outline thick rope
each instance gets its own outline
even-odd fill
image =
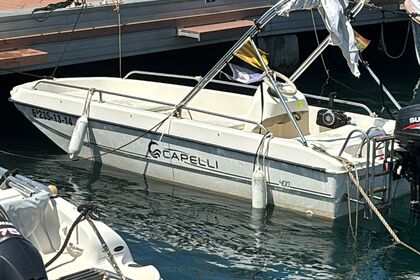
[[[404,54],[406,50],[407,45],[410,31],[411,24],[409,20],[408,22],[407,29],[407,33],[405,39],[403,47],[401,51],[398,55],[391,55],[388,51],[388,49],[385,41],[384,26],[385,22],[385,18],[383,15],[383,21],[381,24],[381,28],[380,41],[379,46],[383,48],[382,49],[386,55],[388,57],[391,59],[397,59],[401,58]]]
[[[372,210],[387,230],[390,234],[396,243],[402,246],[416,254],[420,257],[420,251],[419,251],[407,244],[401,240],[399,238],[374,204],[366,193],[363,188],[360,184],[358,178],[356,178],[354,174],[355,170],[354,164],[348,160],[344,158],[339,156],[335,156],[330,154],[324,149],[320,147],[314,146],[314,150],[329,156],[337,160],[342,163],[345,170],[350,179],[356,187],[356,188],[362,196],[364,198],[365,202]]]
[[[81,213],[76,219],[71,226],[63,243],[63,244],[60,249],[56,254],[55,256],[54,256],[45,264],[45,268],[47,268],[61,256],[68,244],[70,240],[70,238],[74,230],[78,224],[86,218],[86,213]]]
[[[0,149],[0,154],[10,155],[11,156],[28,159],[37,161],[54,162],[64,163],[68,162],[83,161],[95,159],[95,158],[104,156],[119,151],[129,145],[144,137],[148,134],[154,131],[156,131],[173,115],[171,114],[170,114],[147,131],[146,131],[132,140],[126,143],[107,152],[99,153],[89,157],[83,158],[79,157],[74,159],[63,160],[59,159],[46,159],[42,157],[38,157],[28,156],[24,155],[3,150]]]
[[[66,0],[62,2],[48,4],[48,5],[44,7],[36,8],[32,11],[32,16],[35,21],[40,22],[44,22],[49,19],[50,14],[55,10],[65,8],[71,5],[74,1],[75,0]],[[48,13],[45,18],[38,18],[34,15],[39,12],[43,12],[43,11]]]
[[[114,11],[117,13],[118,23],[118,43],[119,51],[118,49],[119,63],[119,73],[120,79],[122,76],[122,34],[121,27],[122,29],[121,22],[121,12],[120,14],[121,8],[120,6],[121,0],[113,0],[115,7]]]
[[[352,170],[354,167],[344,162],[342,162],[345,169],[349,177],[360,193],[363,197],[365,201],[382,223],[390,234],[396,243],[406,248],[416,254],[420,256],[420,252],[414,248],[407,244],[401,240],[399,238],[385,219],[366,193],[362,187],[358,182],[353,173]]]
[[[76,20],[74,24],[71,32],[65,46],[57,63],[52,72],[51,77],[54,77],[56,73],[58,68],[62,62],[72,39],[73,35],[81,16],[84,9],[87,8],[86,0],[82,0],[82,5],[77,16]]]
[[[125,280],[126,278],[123,274],[111,251],[97,228],[94,223],[89,216],[86,219],[94,231],[97,237],[101,244],[102,248],[106,253],[112,266],[115,271],[119,276],[121,280]]]

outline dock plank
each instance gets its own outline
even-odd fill
[[[48,61],[48,54],[47,52],[34,49],[19,49],[17,50],[13,50],[0,52],[0,67],[6,69],[16,68],[28,66],[36,64],[44,63]]]
[[[121,27],[123,34],[168,28],[172,28],[204,24],[210,22],[220,22],[228,18],[234,20],[240,20],[258,15],[268,9],[268,6],[260,6],[258,7],[234,10],[187,16],[167,18],[163,18],[155,20],[151,20],[132,22],[124,24]],[[106,26],[100,26],[70,30],[33,34],[22,36],[4,38],[0,38],[0,50],[5,50],[19,48],[24,48],[28,46],[50,43],[64,42],[70,39],[75,40],[79,40],[95,38],[107,36],[116,36],[118,33],[118,25],[110,25]]]
[[[199,41],[203,41],[210,40],[223,37],[231,37],[239,34],[254,24],[254,22],[250,20],[239,20],[235,21],[213,24],[203,25],[190,27],[180,28],[178,30],[178,36],[184,36],[188,37],[195,38]]]

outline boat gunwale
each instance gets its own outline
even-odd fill
[[[165,134],[165,137],[169,137],[174,139],[187,141],[199,144],[204,144],[213,147],[218,148],[222,148],[226,150],[255,156],[255,153],[253,153],[224,146],[214,144],[197,140],[193,140],[171,134]],[[265,158],[280,163],[289,164],[295,166],[317,171],[324,173],[337,174],[345,173],[345,171],[339,172],[329,172],[326,168],[316,167],[312,166],[285,160],[268,156]],[[161,135],[161,133],[150,131],[146,129],[141,128],[119,123],[111,122],[113,121],[100,120],[96,118],[90,118],[89,119],[96,122],[101,123],[108,124],[144,132],[149,132],[150,134]],[[30,104],[9,98],[9,101],[15,104],[42,109],[58,113],[64,113],[70,116],[75,118],[79,118],[81,116],[74,114],[70,113],[56,110],[50,108],[37,105]],[[205,123],[211,126],[222,127],[209,123]],[[237,129],[228,127],[224,127],[222,128],[238,130]],[[149,112],[155,114],[160,114],[155,112]],[[183,119],[186,120],[188,121],[188,119]]]

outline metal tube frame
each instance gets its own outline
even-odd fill
[[[328,35],[322,42],[300,66],[291,76],[290,79],[293,81],[297,80],[301,75],[322,53],[329,45],[332,41],[331,40],[331,35]],[[350,20],[356,16],[362,9],[366,1],[365,0],[361,0],[356,4],[350,12],[348,17]]]
[[[33,90],[35,90],[38,85],[43,83],[48,84],[65,87],[88,91],[89,90],[94,90],[94,92],[98,92],[100,96],[99,102],[101,103],[103,102],[102,98],[102,94],[107,94],[127,98],[163,105],[172,107],[176,109],[176,103],[171,103],[155,100],[153,100],[136,96],[132,96],[119,93],[112,92],[94,88],[94,89],[86,87],[65,84],[57,82],[46,80],[41,80],[34,85]],[[193,111],[201,113],[215,116],[238,121],[249,123],[255,125],[259,127],[266,132],[268,132],[266,128],[261,124],[257,122],[250,120],[245,119],[217,113],[199,109],[185,106],[184,108],[187,110]]]
[[[278,2],[274,5],[255,22],[253,26],[250,27],[234,45],[219,61],[199,82],[181,101],[177,106],[177,114],[180,115],[180,110],[202,89],[221,71],[234,56],[235,52],[242,48],[248,39],[253,37],[260,32],[263,27],[276,16],[276,10],[291,0],[284,0]]]
[[[339,99],[334,99],[334,102],[341,104],[343,104],[358,107],[363,109],[367,111],[370,116],[376,116],[376,115],[369,107],[364,104],[356,102]],[[304,93],[304,96],[310,98],[326,101],[329,101],[329,98],[327,97],[313,95]]]
[[[304,146],[308,146],[307,142],[303,133],[301,130],[288,105],[280,91],[275,79],[265,63],[258,49],[253,40],[251,40],[251,44],[255,52],[260,63],[264,69],[264,71],[270,82],[277,96],[285,109],[288,116],[293,125],[296,130],[297,131],[302,143]]]
[[[366,189],[369,190],[369,194],[371,189],[370,182],[370,176],[371,172],[370,171],[371,167],[370,160],[370,139],[368,137],[368,134],[364,131],[360,129],[356,129],[352,131],[351,131],[347,137],[338,155],[340,158],[344,151],[350,139],[354,133],[359,133],[365,136],[366,139],[369,139],[367,142],[367,146],[366,167],[366,176],[365,180],[366,184]],[[364,211],[365,218],[370,218],[371,216],[371,212],[365,206],[365,213]],[[374,164],[372,164],[373,166],[374,168]]]
[[[328,35],[318,46],[313,52],[300,66],[291,76],[290,78],[293,82],[297,80],[303,73],[318,57],[329,45],[331,42],[331,35]],[[399,110],[401,109],[401,106],[388,90],[385,85],[381,84],[379,79],[373,71],[369,66],[368,63],[360,59],[359,60],[366,68],[372,77],[378,84],[378,85],[382,86],[382,90],[384,91],[395,107]],[[365,1],[361,1],[356,5],[354,6],[350,13],[349,18],[350,20],[356,16],[362,9],[364,5]]]
[[[136,74],[143,75],[154,76],[158,77],[171,78],[191,80],[198,82],[203,78],[200,76],[192,76],[182,75],[172,74],[144,71],[135,70],[130,72],[125,76],[124,75],[123,79],[126,79],[132,75]],[[248,85],[238,83],[214,79],[209,82],[213,83],[227,85],[231,86],[247,88],[255,90],[259,87],[256,86],[250,85]]]
[[[365,67],[368,71],[372,77],[377,83],[378,85],[382,87],[381,90],[383,90],[387,96],[391,101],[395,107],[399,110],[401,109],[401,106],[398,102],[392,95],[386,87],[386,86],[382,84],[380,80],[373,71],[370,67],[368,63],[365,61],[360,60]]]
[[[316,49],[311,54],[299,67],[290,77],[290,78],[294,83],[307,69],[322,53],[329,45],[331,42],[331,35],[328,35]]]
[[[8,175],[7,179],[9,186],[15,189],[21,193],[29,197],[33,194],[43,191],[50,192],[49,188],[47,186],[18,174],[14,176]],[[7,171],[6,169],[0,167],[0,175],[4,175]]]

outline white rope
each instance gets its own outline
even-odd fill
[[[118,49],[119,63],[119,73],[120,79],[122,76],[122,37],[121,26],[121,15],[120,10],[121,10],[120,6],[121,0],[113,0],[114,5],[115,3],[115,7],[114,11],[117,13],[118,23],[118,43],[119,51]]]
[[[344,167],[346,170],[349,177],[360,193],[363,197],[368,206],[369,206],[379,219],[385,227],[392,237],[396,243],[401,245],[416,254],[420,256],[420,252],[414,248],[399,239],[399,238],[377,208],[366,193],[362,187],[358,182],[358,181],[354,176],[353,171],[352,173],[353,166],[349,166],[349,164],[342,162]]]
[[[90,107],[93,96],[96,91],[96,89],[92,88],[90,89],[89,89],[85,100],[84,107],[82,114],[86,114],[88,117],[90,112]]]
[[[358,178],[354,176],[355,169],[354,165],[348,160],[342,157],[329,154],[326,150],[320,147],[314,146],[314,150],[329,156],[341,162],[346,172],[350,179],[356,187],[364,199],[366,204],[369,206],[381,222],[390,234],[396,243],[402,246],[416,254],[420,256],[420,252],[414,248],[407,244],[401,240],[399,238],[377,208],[370,198],[366,193],[363,188],[360,184]]]

